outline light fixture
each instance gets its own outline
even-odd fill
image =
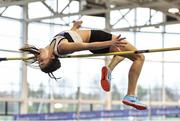
[[[55,103],[54,106],[54,108],[58,109],[63,107],[64,106],[60,103]]]
[[[169,8],[168,11],[170,13],[178,13],[179,11],[179,9],[177,8]]]

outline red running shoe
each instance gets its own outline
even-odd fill
[[[101,85],[104,91],[110,91],[111,83],[111,71],[107,68],[109,67],[104,66],[102,69],[101,74]]]

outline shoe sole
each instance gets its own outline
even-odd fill
[[[108,80],[108,69],[105,67],[102,68],[101,81],[101,85],[105,92],[106,91],[110,91],[110,84]]]
[[[139,110],[146,110],[147,108],[148,107],[137,105],[135,104],[125,100],[121,101],[123,102],[123,104],[134,107],[135,108]]]

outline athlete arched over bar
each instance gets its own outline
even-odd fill
[[[126,39],[121,37],[120,35],[118,36],[112,34],[101,30],[86,30],[78,29],[81,27],[82,21],[74,21],[73,26],[70,31],[65,31],[61,32],[54,37],[49,45],[44,48],[37,49],[40,53],[35,55],[39,64],[40,69],[44,72],[49,74],[61,67],[60,61],[58,57],[65,54],[70,54],[77,51],[88,50],[92,52],[94,54],[113,52],[126,51],[133,51],[137,50],[134,46],[129,43]],[[144,105],[145,104],[140,103],[136,96],[135,92],[137,83],[145,58],[143,54],[131,54],[133,55],[116,56],[118,55],[114,56],[113,57],[108,66],[104,66],[102,69],[101,76],[101,84],[102,88],[106,91],[109,91],[111,86],[111,73],[118,63],[119,63],[126,58],[130,59],[133,62],[129,71],[128,78],[128,86],[127,95],[123,98],[122,102],[125,104],[133,107],[140,110],[144,110],[148,108]]]

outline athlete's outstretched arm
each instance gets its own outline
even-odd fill
[[[118,38],[116,38],[113,40],[106,41],[100,42],[85,43],[79,42],[67,42],[69,41],[65,39],[60,42],[62,43],[59,43],[58,48],[59,54],[67,54],[72,53],[78,51],[87,50],[91,50],[102,49],[107,47],[116,46],[118,47],[123,46],[127,43],[123,41],[120,41],[124,39],[125,38],[116,37]]]

